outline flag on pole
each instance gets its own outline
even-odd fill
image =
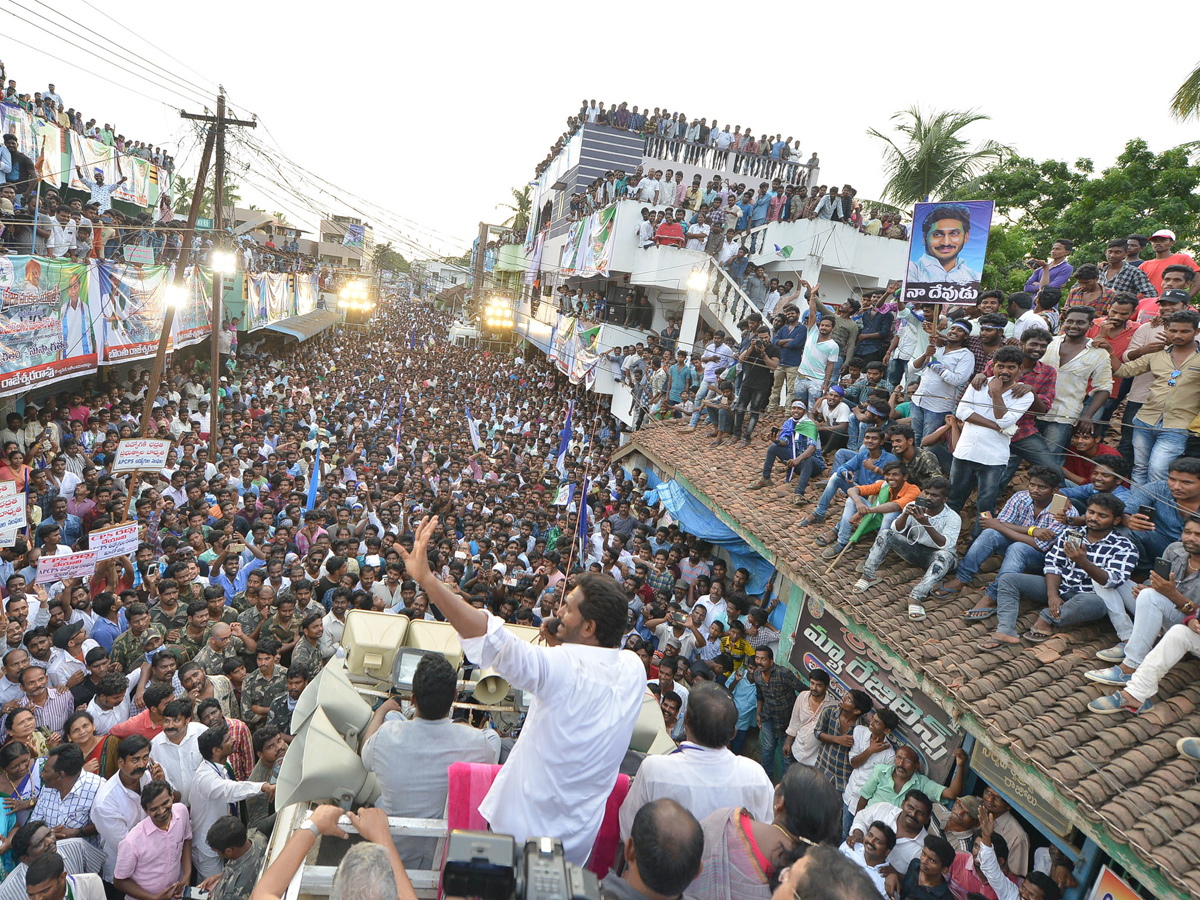
[[[574,401],[572,400],[569,404],[566,418],[561,436],[560,445],[558,450],[556,467],[560,477],[566,478],[566,465],[565,465],[571,433],[571,426]]]
[[[468,428],[475,451],[481,450],[482,444],[479,433],[478,425],[476,421],[471,415],[469,409],[469,405],[465,404],[464,405]]]
[[[575,485],[564,482],[557,490],[553,505],[558,506],[569,506],[574,497]]]
[[[320,473],[321,444],[318,436],[315,457],[306,500],[306,511],[313,509],[316,504],[319,485]]]
[[[588,513],[587,498],[589,487],[589,479],[585,477],[580,497],[580,513],[578,531],[578,539],[579,543],[578,558],[581,568],[587,556],[588,536]]]
[[[415,326],[412,330],[410,337],[410,350],[415,350],[416,346],[416,331]]]

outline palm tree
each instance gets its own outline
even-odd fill
[[[290,224],[285,213],[281,211],[272,212],[272,216],[273,216],[277,225],[286,227]]]
[[[1182,120],[1195,116],[1200,116],[1200,65],[1198,65],[1178,89],[1171,102],[1171,109],[1174,116]]]
[[[966,188],[989,165],[1000,161],[1010,148],[990,139],[972,148],[961,133],[967,126],[990,117],[974,111],[943,111],[925,115],[917,105],[891,116],[895,129],[900,134],[896,140],[872,128],[867,134],[884,142],[884,168],[889,178],[882,197],[906,209],[918,202],[927,202],[933,199],[951,199]]]
[[[174,194],[174,213],[185,216],[189,213],[191,204],[193,187],[188,178],[181,175],[176,175],[173,180],[172,187]]]
[[[512,210],[513,214],[509,219],[502,223],[504,227],[511,227],[514,231],[523,232],[528,228],[531,205],[531,186],[527,185],[522,189],[510,188],[514,203],[506,203],[498,204],[496,208],[502,208]]]

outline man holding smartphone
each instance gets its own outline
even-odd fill
[[[935,585],[955,568],[957,561],[955,549],[961,527],[960,515],[946,504],[951,485],[946,478],[931,478],[918,498],[908,504],[888,529],[880,531],[864,564],[862,576],[853,587],[854,593],[864,593],[880,581],[876,574],[889,552],[894,552],[904,560],[925,569],[925,576],[910,590],[909,617],[914,620],[925,619],[923,602]]]
[[[1184,622],[1185,618],[1195,613],[1200,602],[1200,519],[1190,518],[1185,521],[1180,541],[1170,544],[1155,561],[1147,583],[1134,586],[1135,604],[1133,628],[1128,640],[1096,654],[1100,659],[1115,664],[1107,668],[1086,672],[1085,677],[1091,681],[1118,686],[1127,685],[1151,649],[1153,643],[1163,629]]]
[[[1047,602],[1047,607],[1023,637],[1033,643],[1042,643],[1052,635],[1055,627],[1063,627],[1098,620],[1107,615],[1122,640],[1129,638],[1133,626],[1127,611],[1133,607],[1132,587],[1129,579],[1139,559],[1138,552],[1132,541],[1115,531],[1124,513],[1124,504],[1114,496],[1100,493],[1089,498],[1083,529],[1069,529],[1059,534],[1047,551],[1044,574],[1007,573],[1000,576],[997,583],[998,624],[996,634],[980,645],[981,649],[997,649],[1000,645],[1021,643],[1015,631],[1021,598]]]
[[[1189,599],[1176,608],[1181,612],[1185,608],[1191,607],[1179,623],[1170,626],[1161,640],[1138,663],[1125,683],[1124,689],[1097,699],[1088,704],[1088,710],[1101,715],[1114,715],[1123,711],[1140,715],[1150,710],[1161,679],[1187,654],[1200,656],[1200,626],[1194,600]],[[1180,582],[1190,582],[1189,594],[1194,594],[1197,577],[1193,567],[1200,567],[1200,552],[1187,550],[1187,557],[1181,561],[1177,551],[1159,561],[1171,563],[1170,579],[1162,577],[1167,567],[1157,565],[1151,576],[1152,584],[1157,574],[1159,587],[1143,590],[1142,595],[1161,591],[1169,597],[1180,592],[1176,586],[1176,568],[1182,571]],[[1200,547],[1200,526],[1194,518],[1185,523],[1183,547]],[[1195,759],[1195,738],[1184,738],[1180,743],[1188,743],[1193,748],[1188,757]],[[1148,629],[1137,635],[1139,644],[1144,638]],[[1125,648],[1136,643],[1132,635]],[[1086,675],[1090,680],[1102,680],[1093,677],[1093,672]],[[1174,543],[1168,551],[1181,545]],[[1135,652],[1141,652],[1141,647],[1135,647]],[[1118,666],[1122,673],[1126,666]]]

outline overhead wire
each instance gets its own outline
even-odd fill
[[[25,18],[6,7],[0,7],[5,13],[38,30],[39,34],[57,39],[82,52],[94,58],[94,54],[86,48],[65,37],[53,30],[47,29],[38,23]],[[108,60],[98,60],[114,67],[145,81],[151,81],[145,74]],[[186,100],[190,103],[196,102],[195,97],[185,94],[174,88],[157,82],[153,82],[155,87],[159,88]],[[53,55],[39,47],[30,44],[35,51],[44,53],[66,64],[74,66],[99,78],[104,78],[76,64]],[[118,85],[139,95],[158,102],[164,102],[136,90]],[[40,15],[34,11],[33,15]]]
[[[122,49],[119,42],[111,41],[107,44],[95,40],[86,35],[50,21],[46,16],[21,4],[18,0],[10,0],[13,4],[31,14],[39,16],[51,27],[66,30],[74,36],[97,48],[101,51],[117,57],[137,66],[154,76],[168,79],[177,86],[186,90],[195,91],[198,97],[205,97],[207,92],[192,82],[180,78],[169,71],[142,57],[132,58]],[[42,0],[30,0],[51,12],[60,19],[80,29],[91,30],[74,19]]]
[[[88,0],[82,0],[83,4],[120,27],[124,33],[131,34],[153,49],[187,69],[210,84],[215,90],[219,85],[191,66],[164,50],[159,43],[152,42],[135,31],[125,23],[119,21],[105,11]]]

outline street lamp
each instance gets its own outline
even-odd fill
[[[693,290],[701,290],[707,287],[708,281],[708,274],[698,269],[693,269],[688,279],[688,287]]]
[[[225,274],[233,274],[236,270],[236,257],[232,253],[221,251],[217,251],[212,254],[211,261],[211,267],[214,272]]]
[[[173,308],[177,309],[182,306],[187,302],[189,293],[188,289],[183,285],[175,284],[169,284],[164,291],[164,298],[167,305]]]

